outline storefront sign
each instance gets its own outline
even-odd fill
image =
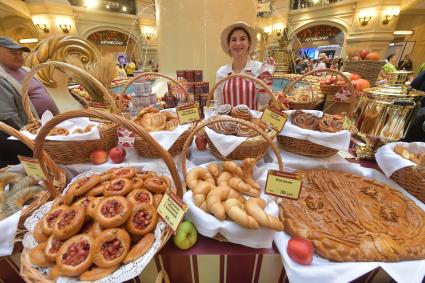
[[[95,42],[100,45],[125,46],[126,46],[128,41],[128,36],[122,33],[115,31],[99,31],[92,34],[88,37],[88,39]]]
[[[301,190],[302,184],[302,180],[303,176],[299,174],[290,173],[284,172],[279,171],[269,170],[267,178],[266,183],[265,193],[272,195],[294,199],[298,199]]]
[[[157,209],[158,213],[161,217],[172,230],[175,231],[182,220],[184,215],[187,210],[187,206],[183,202],[178,196],[171,192],[169,193],[165,193]]]
[[[326,35],[322,36],[317,36],[311,37],[301,38],[301,41],[307,42],[322,41],[326,41],[330,40],[330,37]]]
[[[106,45],[121,46],[125,46],[126,44],[125,42],[116,40],[102,40],[98,42],[101,45]]]
[[[195,104],[189,104],[191,105],[187,105],[181,106],[176,108],[177,115],[179,120],[180,125],[195,122],[201,120],[201,118],[199,110],[199,106]]]
[[[271,128],[279,132],[281,132],[288,118],[286,114],[272,108],[266,107],[268,108],[265,108],[260,120],[262,123]]]

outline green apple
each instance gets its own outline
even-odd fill
[[[176,246],[180,249],[185,250],[190,248],[195,245],[197,241],[198,235],[197,231],[194,225],[189,221],[185,220],[178,227],[176,231],[176,233],[173,237],[173,241]]]

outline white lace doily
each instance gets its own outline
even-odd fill
[[[141,257],[135,261],[122,266],[111,274],[101,279],[93,282],[102,283],[116,283],[126,281],[136,277],[140,274],[153,258],[158,251],[160,250],[162,235],[168,227],[163,221],[159,220],[154,232],[155,236],[155,240],[151,248]],[[24,225],[28,230],[24,237],[23,242],[24,248],[31,249],[37,245],[37,243],[33,236],[34,228],[37,222],[43,218],[51,208],[53,201],[51,201],[43,205],[30,216],[26,220]],[[79,175],[72,180],[65,189],[64,193],[69,189],[70,185],[79,179],[96,174],[100,174],[104,171],[92,171],[87,171]],[[60,283],[64,283],[87,282],[85,281],[80,281],[76,278],[64,277],[59,277],[56,282]],[[163,168],[157,168],[143,167],[144,170],[150,170],[161,173],[164,175],[168,175]],[[34,266],[39,271],[47,276],[49,272],[50,268],[41,268]]]

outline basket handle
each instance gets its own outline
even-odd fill
[[[154,72],[146,72],[140,74],[135,77],[134,77],[126,83],[123,90],[122,89],[122,94],[126,94],[126,92],[131,84],[135,82],[137,80],[144,77],[149,76],[153,76],[165,78],[171,81],[177,85],[181,90],[183,90],[185,96],[188,102],[189,102],[190,98],[188,93],[187,91],[181,83],[174,79],[166,75],[160,73]]]
[[[77,67],[73,65],[62,62],[54,61],[49,61],[35,66],[27,73],[23,81],[22,85],[22,89],[21,93],[24,110],[29,120],[28,125],[36,121],[36,119],[31,110],[30,102],[28,92],[30,83],[33,77],[39,70],[51,67],[54,67],[62,71],[78,77],[81,80],[85,82],[85,83],[89,81],[95,85],[95,91],[98,91],[102,93],[104,98],[110,104],[112,112],[118,114],[120,113],[119,107],[116,105],[115,100],[105,87],[95,78],[90,74],[82,69]]]
[[[40,158],[40,164],[47,179],[45,181],[47,189],[50,195],[54,198],[58,195],[58,190],[62,189],[65,184],[58,184],[58,188],[55,188],[53,180],[50,179],[53,177],[55,181],[60,179],[59,175],[64,175],[63,170],[53,161],[44,150],[42,153],[42,161]],[[20,132],[6,124],[0,121],[0,131],[5,133],[16,138],[22,142],[28,147],[33,151],[35,143],[30,139],[26,136]],[[48,174],[49,171],[54,175]]]
[[[283,91],[283,94],[286,96],[295,85],[295,84],[303,79],[307,76],[319,73],[325,73],[329,72],[334,74],[336,75],[340,75],[344,80],[347,83],[348,89],[351,95],[350,96],[350,102],[349,109],[347,114],[348,114],[350,118],[353,114],[356,102],[356,92],[353,85],[349,79],[341,72],[336,70],[330,69],[323,69],[319,70],[314,70],[300,76],[293,81],[288,85],[286,87]],[[334,105],[335,103],[334,101],[328,108]]]
[[[247,79],[254,82],[255,83],[261,85],[261,86],[271,98],[273,105],[273,107],[279,110],[282,110],[280,103],[278,103],[273,92],[268,85],[267,85],[261,80],[255,77],[249,75],[243,74],[232,74],[228,76],[223,78],[216,82],[216,83],[211,89],[209,92],[207,101],[211,101],[213,98],[215,90],[223,83],[228,80],[231,79],[239,77]]]
[[[162,283],[162,282],[166,283],[170,283],[170,280],[168,275],[166,271],[165,270],[161,270],[158,274],[157,279],[156,277],[155,283]]]
[[[221,122],[235,122],[244,126],[248,127],[253,130],[257,132],[269,143],[273,150],[277,158],[278,162],[279,170],[282,171],[283,169],[283,162],[278,150],[274,143],[264,131],[254,124],[245,120],[240,119],[232,117],[215,116],[208,119],[204,120],[195,127],[190,133],[182,149],[182,159],[181,157],[182,172],[185,181],[187,173],[186,162],[186,157],[189,146],[192,140],[196,133],[205,127],[209,125],[215,124]],[[186,188],[183,189],[186,191]]]
[[[169,171],[170,172],[177,190],[177,194],[182,198],[183,194],[182,187],[176,167],[170,154],[161,147],[151,136],[146,130],[121,116],[101,111],[89,110],[76,110],[59,114],[46,123],[40,130],[36,138],[34,148],[34,156],[39,159],[45,139],[48,134],[55,126],[64,121],[72,118],[83,117],[89,117],[98,118],[111,121],[126,128],[128,130],[133,132],[144,139],[148,141],[149,144],[157,150],[167,166]]]

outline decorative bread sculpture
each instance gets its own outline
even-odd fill
[[[372,180],[346,173],[324,169],[303,170],[304,178],[299,200],[283,199],[280,205],[280,220],[284,222],[285,232],[293,236],[299,236],[312,240],[316,253],[321,256],[337,262],[354,261],[377,261],[392,262],[404,260],[416,260],[425,258],[425,212],[401,193],[387,186]]]

